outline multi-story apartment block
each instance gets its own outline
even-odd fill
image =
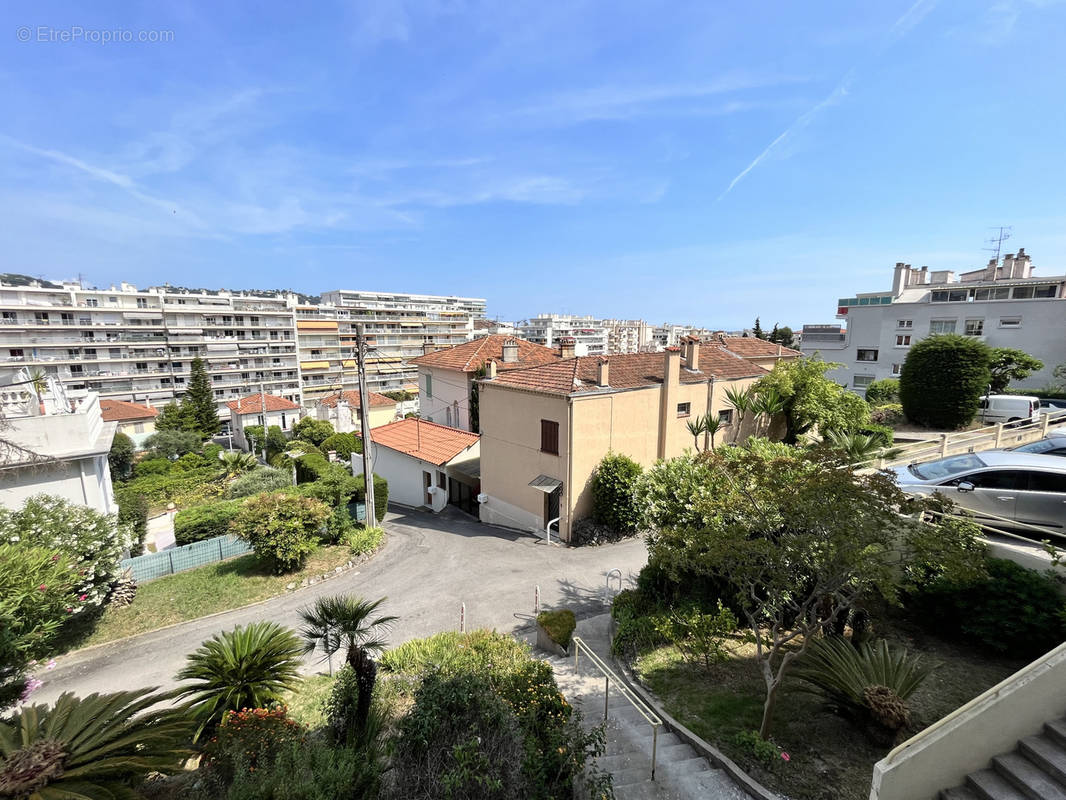
[[[668,347],[679,346],[681,339],[688,336],[704,339],[708,339],[721,332],[698,327],[665,323],[660,326],[655,326],[651,329],[649,349],[661,351]]]
[[[605,354],[609,352],[609,340],[608,331],[602,321],[590,316],[582,316],[551,314],[544,314],[519,322],[517,328],[520,338],[551,348],[558,347],[561,339],[572,339],[575,346],[575,353],[579,356]]]
[[[336,315],[339,352],[339,372],[331,365],[324,374],[331,390],[352,388],[347,381],[345,363],[354,353],[356,325],[364,323],[370,350],[366,360],[368,389],[378,392],[401,389],[418,392],[418,368],[407,361],[429,350],[455,345],[473,339],[474,321],[485,316],[485,299],[476,298],[337,290],[323,293],[322,301]],[[330,375],[339,376],[340,387],[328,382]]]
[[[655,349],[652,345],[652,326],[642,320],[626,320],[606,319],[601,323],[608,331],[608,353],[630,353],[645,352]]]
[[[1030,256],[1020,249],[1017,254],[1008,254],[999,263],[993,258],[986,267],[957,275],[951,271],[929,271],[927,267],[916,269],[904,263],[896,263],[892,290],[860,294],[837,301],[837,317],[847,321],[845,326],[804,326],[801,349],[806,355],[820,354],[825,360],[843,363],[827,375],[861,394],[873,380],[898,376],[910,346],[930,334],[953,333],[980,338],[992,347],[1017,348],[1041,360],[1046,367],[1018,384],[1022,387],[1037,388],[1049,383],[1054,367],[1066,362],[1066,275],[1034,277]]]
[[[222,419],[228,419],[226,401],[247,392],[248,385],[262,385],[268,393],[299,399],[299,381],[294,320],[289,295],[263,296],[225,292],[191,292],[163,286],[142,290],[125,283],[110,289],[87,289],[76,283],[40,284],[19,286],[0,285],[0,373],[7,384],[22,367],[57,378],[69,392],[96,392],[102,397],[159,404],[181,397],[188,382],[191,362],[197,355],[206,361]]]

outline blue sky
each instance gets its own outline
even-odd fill
[[[764,325],[832,321],[836,297],[889,288],[896,260],[948,270],[983,265],[990,226],[1013,225],[1006,252],[1024,245],[1043,275],[1066,273],[1066,3],[1041,0],[714,3],[708,2],[365,1],[346,3],[213,3],[5,3],[0,10],[0,218],[0,270],[107,283],[289,287],[310,292],[346,287],[487,297],[490,313],[510,320],[552,310],[740,328],[759,314]],[[165,31],[171,42],[85,42],[92,31]]]

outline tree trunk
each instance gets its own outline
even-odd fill
[[[760,738],[766,740],[769,735],[773,713],[776,705],[777,695],[780,685],[780,676],[768,685],[767,693],[764,705],[764,711],[760,728],[759,733]]]
[[[359,647],[351,647],[348,652],[348,662],[355,674],[357,686],[357,696],[356,705],[353,711],[353,730],[349,730],[347,734],[350,742],[353,737],[361,736],[366,729],[377,672],[377,664],[369,654]]]

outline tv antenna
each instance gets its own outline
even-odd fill
[[[989,229],[998,231],[996,235],[984,241],[990,246],[981,249],[994,253],[994,260],[998,265],[1000,257],[1003,242],[1011,238],[1012,226],[998,226]]]

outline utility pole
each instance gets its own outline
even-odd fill
[[[365,483],[365,503],[366,509],[365,523],[366,527],[374,527],[376,521],[371,450],[371,433],[369,421],[369,395],[366,383],[364,361],[367,349],[365,334],[365,325],[357,322],[357,346],[356,350],[358,375],[360,406],[360,417],[363,447],[363,467]]]
[[[260,387],[261,388],[260,397],[263,425],[262,426],[263,431],[262,448],[262,458],[264,463],[267,463],[267,431],[268,423],[266,403],[265,383],[261,382]]]

